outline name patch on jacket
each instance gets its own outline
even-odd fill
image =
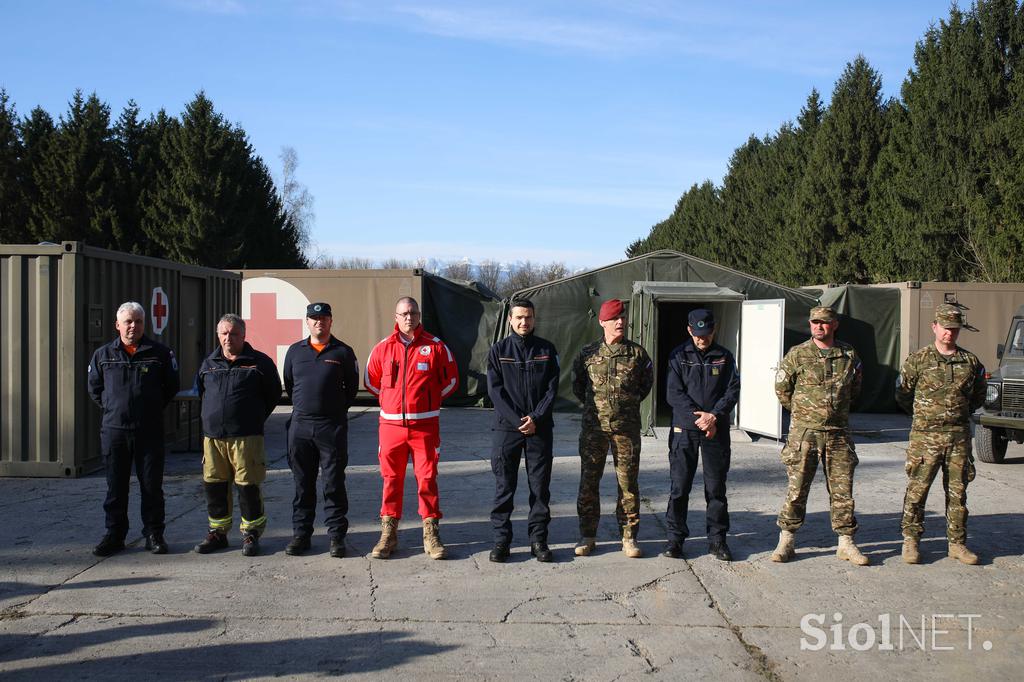
[[[416,366],[417,370],[421,371],[425,371],[429,370],[429,363],[423,362],[418,362]]]
[[[324,359],[324,362],[331,364],[338,365],[343,364],[339,361],[330,359]]]

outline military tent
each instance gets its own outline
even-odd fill
[[[742,377],[742,394],[734,420],[741,429],[778,438],[782,432],[782,413],[773,392],[775,371],[784,350],[808,338],[808,312],[817,304],[820,291],[793,289],[676,251],[661,250],[516,292],[513,297],[531,299],[537,308],[537,333],[554,342],[560,353],[562,373],[557,409],[577,409],[578,403],[571,391],[571,362],[586,343],[602,338],[597,316],[601,303],[615,297],[630,302],[628,337],[645,347],[655,364],[656,387],[641,408],[644,431],[668,423],[671,411],[665,400],[665,369],[670,351],[685,340],[687,313],[700,306],[712,309],[718,324],[718,341],[736,355]],[[889,325],[840,324],[840,331],[859,347],[861,338],[871,338],[873,349],[884,348],[887,353],[899,331]],[[857,294],[848,292],[845,296],[834,296],[828,300],[854,315],[868,315]],[[867,389],[873,400],[881,400],[883,382],[891,388],[892,382],[869,371]],[[495,339],[510,332],[504,320],[498,327]],[[874,349],[867,356],[878,355]]]

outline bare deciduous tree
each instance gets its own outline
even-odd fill
[[[296,172],[299,163],[297,153],[293,147],[286,146],[281,149],[279,157],[282,163],[281,180],[279,187],[280,200],[287,219],[295,231],[297,244],[300,250],[304,252],[308,261],[314,260],[308,252],[310,248],[312,227],[315,217],[313,210],[314,198],[305,186],[297,180]]]
[[[499,292],[502,275],[502,267],[500,263],[495,260],[484,260],[477,264],[477,281],[489,289],[495,292]]]
[[[449,261],[440,268],[441,275],[449,279],[462,280],[472,280],[472,264],[466,259],[457,261]]]

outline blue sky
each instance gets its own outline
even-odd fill
[[[882,75],[886,95],[895,95],[912,62],[914,44],[930,25],[949,15],[947,2],[671,2],[662,0],[473,2],[458,0],[158,0],[127,2],[5,1],[0,6],[0,81],[22,115],[38,104],[57,117],[76,88],[97,93],[118,114],[130,97],[148,114],[161,108],[178,114],[198,90],[205,90],[221,114],[244,127],[257,151],[276,172],[282,146],[294,147],[299,159],[298,178],[315,197],[314,241],[322,251],[337,256],[562,261],[576,269],[620,261],[626,246],[671,212],[680,195],[696,181],[721,180],[732,152],[751,134],[764,135],[796,116],[813,86],[827,99],[845,64],[861,52]]]

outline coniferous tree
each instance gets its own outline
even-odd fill
[[[41,195],[37,179],[43,175],[43,164],[50,154],[50,149],[54,142],[56,130],[52,117],[38,105],[19,124],[18,132],[22,142],[22,155],[19,165],[19,189],[24,209],[25,222],[24,237],[26,242],[36,241],[37,225],[42,222],[41,207]]]
[[[185,108],[180,125],[166,127],[160,145],[161,166],[144,195],[145,212],[142,220],[143,230],[165,257],[182,262],[210,265],[215,267],[298,266],[304,262],[295,243],[289,243],[290,233],[270,175],[264,163],[254,154],[243,130],[226,122],[214,108],[212,101],[201,91]]]
[[[30,214],[30,229],[35,239],[48,241],[85,240],[94,245],[104,247],[114,247],[113,228],[117,220],[116,207],[113,133],[110,127],[109,107],[101,102],[94,93],[87,99],[77,90],[67,112],[33,170],[38,199]]]
[[[19,170],[23,149],[17,128],[18,122],[14,106],[9,104],[9,97],[4,89],[0,89],[0,243],[12,243],[23,242],[27,236],[23,198],[19,184]]]
[[[863,255],[867,245],[869,182],[879,151],[885,142],[886,128],[885,110],[881,98],[881,79],[863,56],[858,56],[846,69],[836,84],[829,107],[822,119],[802,182],[795,197],[791,228],[788,232],[793,257],[804,282],[866,282],[868,275]]]
[[[1021,182],[1021,176],[1001,176],[992,165],[1011,170],[1008,132],[1013,125],[1004,115],[1011,107],[1011,83],[1017,70],[1021,48],[1020,13],[1015,0],[976,3],[967,13],[953,6],[948,19],[929,29],[915,49],[915,65],[902,87],[902,106],[894,115],[891,135],[872,180],[879,193],[870,215],[875,240],[887,239],[893,248],[875,253],[875,279],[1005,280],[1007,239],[1013,244],[1005,213],[1000,207],[1005,191]]]

